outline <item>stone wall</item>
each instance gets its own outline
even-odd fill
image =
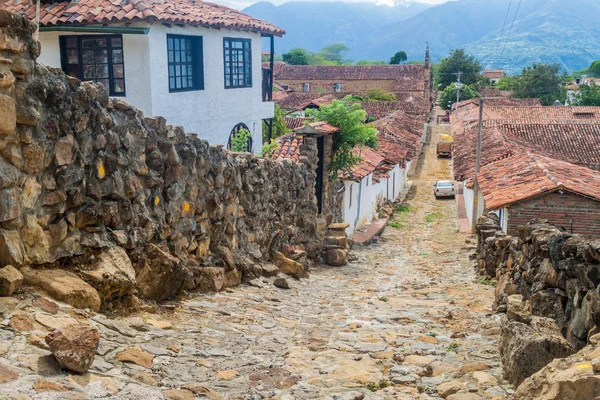
[[[373,88],[378,88],[388,92],[398,92],[397,87],[397,83],[395,79],[381,80],[320,80],[311,80],[307,81],[284,79],[276,79],[277,83],[281,85],[286,85],[295,92],[304,92],[304,83],[310,83],[309,93],[321,93],[324,95],[334,93],[334,84],[341,83],[341,93],[364,93]],[[403,93],[409,93],[419,95],[429,99],[429,90],[404,90]]]
[[[55,263],[53,268],[76,255],[88,255],[116,246],[126,249],[138,273],[158,276],[143,266],[146,258],[162,258],[178,272],[178,278],[171,282],[173,296],[180,288],[195,289],[207,275],[220,277],[215,285],[204,285],[207,290],[217,290],[260,275],[263,267],[273,256],[281,261],[279,252],[306,265],[321,255],[322,247],[317,230],[317,210],[314,192],[316,157],[310,155],[311,147],[307,146],[300,163],[278,162],[241,153],[233,153],[184,132],[182,128],[167,125],[163,118],[145,118],[140,111],[121,100],[109,98],[104,86],[69,78],[59,70],[35,64],[40,44],[32,37],[33,27],[22,18],[0,11],[0,267],[10,264],[17,267]]]
[[[501,230],[497,216],[491,213],[481,218],[477,226],[478,243],[477,262],[479,271],[484,275],[497,279],[496,296],[494,306],[498,311],[505,311],[508,296],[520,293],[527,302],[533,316],[547,317],[555,320],[562,333],[575,348],[582,348],[593,334],[600,332],[600,238],[570,234],[544,220],[534,220],[519,228],[518,236],[508,236]]]

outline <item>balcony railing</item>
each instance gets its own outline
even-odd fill
[[[268,102],[272,101],[273,81],[273,71],[269,68],[262,68],[262,98],[263,102]]]

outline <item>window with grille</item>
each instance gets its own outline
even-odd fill
[[[304,83],[303,86],[303,91],[307,93],[310,92],[310,84],[308,83]]]
[[[102,84],[108,88],[110,96],[126,96],[123,45],[122,35],[74,35],[72,36],[61,36],[59,40],[61,51],[61,63],[63,71],[69,75],[85,81],[93,81]]]
[[[169,87],[169,92],[178,92],[200,90],[204,90],[203,63],[203,45],[201,36],[194,36],[172,35],[167,36],[168,63]]]
[[[225,89],[234,88],[239,88],[252,87],[251,39],[224,38],[224,63]]]
[[[334,86],[334,92],[338,93],[341,92],[341,84],[339,83],[335,83]]]

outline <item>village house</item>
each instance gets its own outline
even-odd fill
[[[68,74],[82,80],[99,82],[106,86],[111,97],[119,97],[141,109],[148,116],[164,116],[171,124],[183,126],[188,132],[195,132],[213,144],[227,145],[240,129],[247,129],[253,134],[248,146],[248,151],[260,151],[262,143],[262,122],[272,120],[274,113],[271,70],[267,67],[264,74],[261,68],[261,38],[270,38],[272,49],[274,37],[281,37],[285,31],[271,24],[249,16],[227,7],[197,0],[141,0],[134,2],[103,0],[55,1],[41,0],[39,39],[41,43],[40,63],[61,68]],[[25,16],[32,20],[36,20],[36,3],[29,0],[8,0],[1,3],[0,8]]]
[[[483,74],[484,78],[489,79],[491,84],[493,85],[497,85],[501,79],[506,77],[506,75],[502,69],[491,69],[487,70],[484,70]]]
[[[488,171],[485,177],[478,174],[479,194],[477,202],[478,210],[473,210],[475,202],[475,172],[478,107],[460,107],[458,119],[452,114],[451,125],[455,141],[454,152],[454,175],[457,182],[459,195],[464,199],[465,212],[471,224],[484,213],[485,208],[496,210],[501,217],[505,219],[503,227],[509,230],[522,222],[517,215],[517,208],[502,211],[508,203],[499,205],[490,199],[498,189],[514,190],[522,195],[529,192],[513,187],[512,183],[528,181],[533,175],[521,171],[529,171],[522,164],[528,161],[538,169],[551,171],[538,160],[553,161],[548,165],[554,168],[560,163],[561,168],[567,164],[574,171],[580,170],[595,176],[600,168],[600,154],[597,150],[600,146],[600,107],[513,107],[492,106],[485,109],[482,133],[481,171]],[[542,198],[535,195],[528,195],[518,200],[520,204],[527,200],[531,209],[539,211],[539,215],[550,215],[544,209],[553,207],[557,213],[574,222],[573,232],[586,231],[586,224],[580,223],[579,214],[573,215],[571,206],[574,200],[554,202],[552,206],[545,205],[550,197]],[[600,209],[600,203],[594,201],[585,205],[588,214],[593,214],[595,209]],[[510,164],[520,162],[522,169],[498,168],[505,163]],[[555,181],[555,192],[566,189]],[[513,215],[512,226],[507,222],[511,211]],[[527,151],[535,155],[528,158],[523,156]],[[585,197],[590,193],[579,193]]]
[[[424,65],[381,65],[359,66],[333,66],[311,65],[289,65],[279,62],[274,64],[274,81],[287,92],[316,93],[322,95],[333,93],[365,93],[368,89],[377,88],[389,92],[409,93],[419,95],[432,101],[432,70],[428,47]]]
[[[586,77],[581,78],[576,78],[574,82],[566,86],[567,92],[567,99],[566,104],[568,105],[573,104],[580,92],[581,85],[589,85],[587,86],[596,85],[600,85],[600,78]]]
[[[518,227],[536,218],[548,219],[550,223],[564,228],[567,232],[586,235],[600,236],[600,172],[526,151],[526,152],[493,162],[484,166],[476,177],[483,199],[483,207],[488,210],[497,212],[502,230],[511,235],[518,235]]]

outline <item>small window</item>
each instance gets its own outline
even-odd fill
[[[341,84],[339,83],[335,83],[334,86],[334,92],[338,93],[341,92]]]
[[[283,90],[287,92],[289,89],[289,85],[282,85]]]
[[[303,88],[303,92],[307,93],[310,92],[310,84],[308,83],[304,83]]]
[[[241,88],[252,87],[252,64],[251,39],[224,38],[224,63],[225,89],[236,88]]]
[[[83,81],[91,81],[102,84],[109,89],[109,96],[125,96],[125,78],[123,40],[121,35],[73,35],[59,37],[61,56],[61,65],[64,72]]]
[[[190,36],[174,35],[168,34],[167,39],[169,92],[178,92],[200,90],[204,90],[203,63],[203,45],[201,36]]]

